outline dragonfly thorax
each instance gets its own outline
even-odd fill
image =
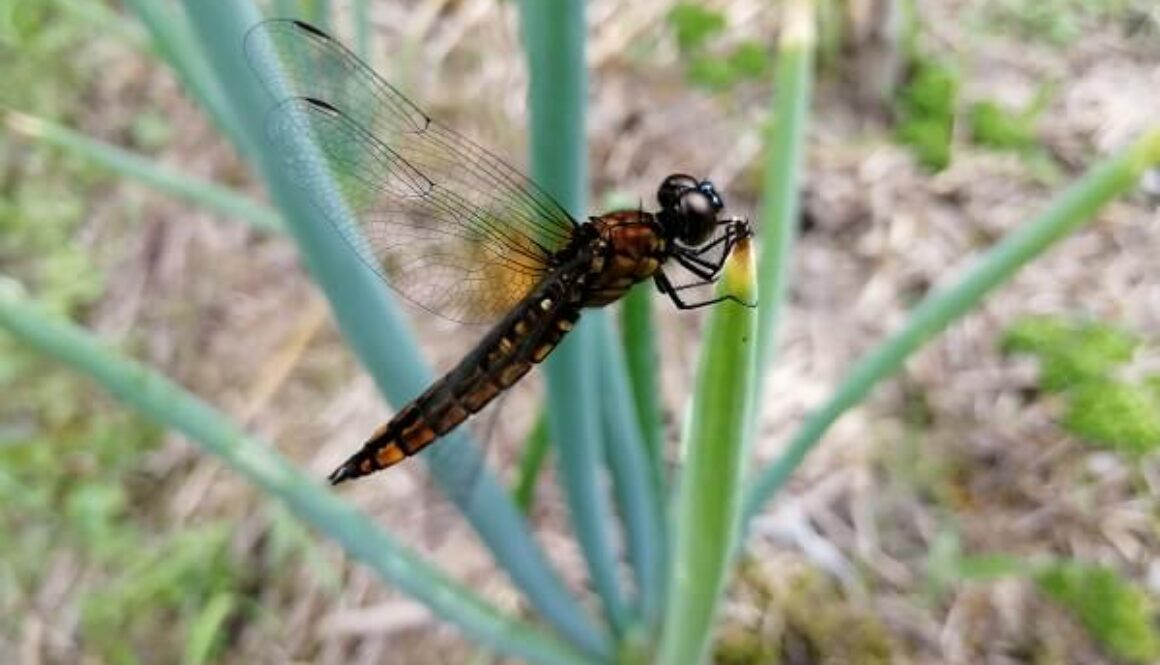
[[[661,209],[657,216],[667,236],[687,247],[695,247],[703,244],[711,238],[718,225],[717,215],[724,207],[723,202],[712,183],[707,180],[699,181],[694,177],[684,174],[674,174],[665,178],[658,190],[657,196]]]

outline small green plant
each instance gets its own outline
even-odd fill
[[[134,560],[121,562],[120,571],[108,585],[86,593],[81,601],[84,638],[92,650],[112,662],[136,662],[142,654],[168,652],[176,641],[183,644],[184,662],[192,664],[211,662],[213,655],[222,645],[224,623],[238,607],[245,593],[245,580],[240,576],[244,568],[230,558],[229,547],[230,524],[220,523],[187,530],[137,550],[138,555]]]
[[[1141,455],[1160,448],[1160,400],[1154,391],[1146,385],[1107,380],[1083,382],[1070,391],[1067,411],[1061,423],[1063,427],[1082,438],[1131,455]]]
[[[719,12],[694,3],[683,2],[676,5],[669,11],[667,19],[675,34],[679,49],[683,52],[693,52],[701,49],[709,38],[723,31],[726,27],[726,18]]]
[[[1040,362],[1040,385],[1049,392],[1060,392],[1081,383],[1104,380],[1114,369],[1130,359],[1140,343],[1134,336],[1116,327],[1095,320],[1079,321],[1057,316],[1031,316],[1018,319],[1005,333],[1001,342],[1003,352],[1033,354]]]
[[[987,29],[999,28],[1018,37],[1060,47],[1075,43],[1083,38],[1087,28],[1100,21],[1148,21],[1160,26],[1160,17],[1154,13],[1155,3],[1150,0],[990,0],[982,6],[982,24]]]
[[[899,141],[910,147],[921,165],[937,172],[950,164],[958,94],[959,80],[957,73],[948,65],[927,57],[921,57],[914,60],[912,75],[900,91],[897,106],[896,136]]]
[[[1062,175],[1055,161],[1038,137],[1038,121],[1050,98],[1052,86],[1042,85],[1031,101],[1022,108],[1010,108],[992,100],[981,100],[971,105],[966,114],[967,133],[972,144],[992,150],[1015,153],[1024,161],[1030,173],[1046,184],[1055,184]]]
[[[968,111],[968,123],[971,140],[976,144],[994,149],[1021,152],[1027,151],[1036,145],[1036,121],[1040,110],[1033,108],[1015,112],[989,99],[973,104]]]
[[[964,555],[957,534],[945,529],[933,543],[928,561],[928,570],[934,591],[941,592],[956,582],[991,580],[1013,576],[1033,580],[1045,595],[1075,615],[1093,639],[1114,657],[1133,663],[1150,663],[1160,656],[1160,632],[1156,628],[1157,608],[1152,598],[1131,581],[1109,568],[1066,559],[1057,561],[1033,563],[1021,558],[1001,554],[979,555]]]
[[[1057,317],[1027,317],[1016,322],[1005,334],[1002,347],[1006,352],[1034,354],[1040,362],[1040,385],[1045,391],[1062,394],[1067,402],[1066,411],[1061,421],[1063,427],[1080,438],[1133,455],[1144,454],[1160,447],[1160,396],[1155,388],[1160,377],[1150,376],[1139,382],[1129,382],[1117,376],[1116,371],[1132,357],[1140,343],[1133,335],[1111,325],[1094,321],[1079,322]]]
[[[1160,635],[1155,627],[1156,611],[1154,603],[1143,591],[1110,568],[1066,562],[1047,566],[1036,575],[1036,581],[1045,594],[1072,612],[1091,635],[1113,656],[1132,663],[1151,663],[1160,657]]]
[[[668,22],[675,35],[679,50],[686,62],[686,76],[690,83],[712,90],[726,90],[744,81],[763,79],[768,76],[773,64],[773,52],[764,44],[753,41],[743,41],[726,48],[714,49],[711,39],[724,31],[726,27],[726,19],[721,13],[690,3],[682,3],[675,6],[668,14]]]

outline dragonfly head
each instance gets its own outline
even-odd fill
[[[698,246],[709,240],[718,224],[717,214],[725,207],[712,182],[705,180],[699,181],[690,175],[682,174],[672,174],[665,178],[658,190],[657,196],[661,209],[658,218],[668,234],[684,245],[690,247]]]

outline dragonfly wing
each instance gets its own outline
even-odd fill
[[[553,253],[569,242],[577,222],[543,190],[516,169],[477,144],[431,119],[341,44],[311,26],[290,20],[271,20],[254,27],[245,40],[249,61],[271,92],[286,99],[272,112],[270,132],[295,177],[307,182],[326,175],[301,154],[301,135],[312,137],[357,224],[352,228],[339,203],[319,204],[324,214],[372,268],[408,300],[449,319],[472,323],[490,321],[511,308],[548,272]]]

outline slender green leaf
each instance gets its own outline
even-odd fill
[[[225,133],[236,147],[245,154],[253,154],[254,140],[244,132],[229,103],[225,98],[219,84],[206,64],[206,60],[183,17],[175,12],[171,3],[151,0],[126,0],[127,5],[144,25],[152,38],[153,48],[175,71],[186,89],[208,113],[217,127]]]
[[[326,295],[344,335],[388,399],[397,406],[409,402],[431,383],[432,376],[412,335],[381,282],[330,224],[317,215],[320,203],[331,209],[346,209],[336,187],[323,176],[306,185],[287,174],[285,162],[272,146],[264,143],[254,157],[312,275]],[[477,449],[464,434],[451,434],[422,454],[436,481],[476,530],[495,558],[533,604],[562,634],[586,651],[600,654],[608,651],[601,634],[550,567],[510,497],[483,462]],[[248,134],[265,137],[265,117],[274,102],[245,65],[242,50],[244,33],[261,18],[248,0],[184,1],[186,11],[218,78]],[[311,154],[307,137],[302,137],[301,154]],[[471,478],[472,492],[461,490]],[[353,220],[347,220],[348,228],[358,228]]]
[[[655,484],[647,449],[640,432],[639,422],[632,408],[633,402],[622,351],[608,325],[599,329],[598,347],[600,351],[602,410],[604,416],[606,455],[612,475],[613,486],[626,537],[629,559],[634,572],[637,586],[637,609],[647,625],[657,625],[664,592],[667,526],[661,494]]]
[[[812,81],[812,66],[815,37],[813,6],[811,0],[792,0],[785,5],[784,16],[775,83],[774,115],[765,160],[760,232],[761,252],[759,261],[760,299],[758,310],[758,365],[764,374],[773,358],[776,342],[778,321],[788,290],[788,272],[797,231],[800,206],[800,184]],[[762,404],[762,382],[758,380],[756,404]]]
[[[754,396],[757,315],[755,309],[728,301],[711,308],[698,367],[690,420],[685,433],[683,466],[679,477],[675,542],[659,661],[664,665],[693,665],[706,661],[715,611],[720,601],[740,525],[743,474],[748,446],[746,442]],[[749,303],[757,294],[752,255],[748,241],[738,244],[727,263],[718,293],[730,293]]]
[[[224,642],[225,622],[237,607],[238,599],[232,592],[219,592],[199,611],[189,629],[184,650],[184,662],[188,665],[201,665],[212,662],[215,650]]]
[[[778,460],[761,470],[747,494],[746,514],[751,517],[783,484],[825,432],[845,411],[860,402],[874,385],[900,368],[907,357],[952,322],[969,312],[995,288],[1009,280],[1019,269],[1094,217],[1100,208],[1135,185],[1145,170],[1160,163],[1160,130],[1159,126],[1146,133],[1129,147],[1094,167],[1080,180],[1057,197],[1046,211],[1014,231],[987,252],[954,285],[936,290],[914,309],[901,329],[879,345],[854,366],[827,403],[811,414]]]
[[[541,409],[532,431],[525,444],[513,493],[516,504],[525,515],[531,512],[538,478],[544,462],[550,450],[548,419],[545,411]]]
[[[64,127],[42,119],[10,111],[5,117],[7,127],[17,133],[61,148],[71,153],[93,161],[122,175],[132,178],[168,194],[183,198],[204,207],[226,215],[240,218],[262,231],[283,231],[280,219],[274,211],[231,189],[198,179],[161,166],[156,162],[111,144],[96,140]]]
[[[337,542],[353,557],[366,563],[382,577],[430,607],[436,613],[459,626],[466,634],[503,652],[550,665],[588,662],[571,648],[524,622],[503,616],[468,589],[454,582],[403,546],[365,516],[303,474],[268,445],[248,437],[225,416],[154,371],[108,350],[101,342],[73,324],[48,315],[24,298],[15,282],[0,282],[0,326],[23,342],[93,378],[116,397],[151,418],[187,435],[194,444],[214,455],[287,506],[294,513]]]
[[[551,437],[557,446],[557,459],[575,530],[589,567],[593,584],[602,601],[608,619],[618,634],[624,631],[628,618],[617,574],[617,563],[613,552],[610,503],[600,481],[602,455],[597,372],[593,363],[598,326],[608,325],[603,312],[588,312],[546,363],[551,421]],[[531,126],[531,162],[534,179],[575,216],[582,218],[586,205],[586,145],[584,139],[584,112],[586,101],[586,76],[584,54],[585,25],[583,3],[579,0],[548,2],[525,0],[521,3],[522,33],[529,66],[529,103]]]
[[[659,398],[656,339],[657,333],[653,325],[652,306],[653,284],[639,284],[624,298],[621,310],[621,322],[622,340],[636,412],[644,442],[647,447],[649,462],[657,494],[663,497],[666,493],[664,447],[664,435]]]

